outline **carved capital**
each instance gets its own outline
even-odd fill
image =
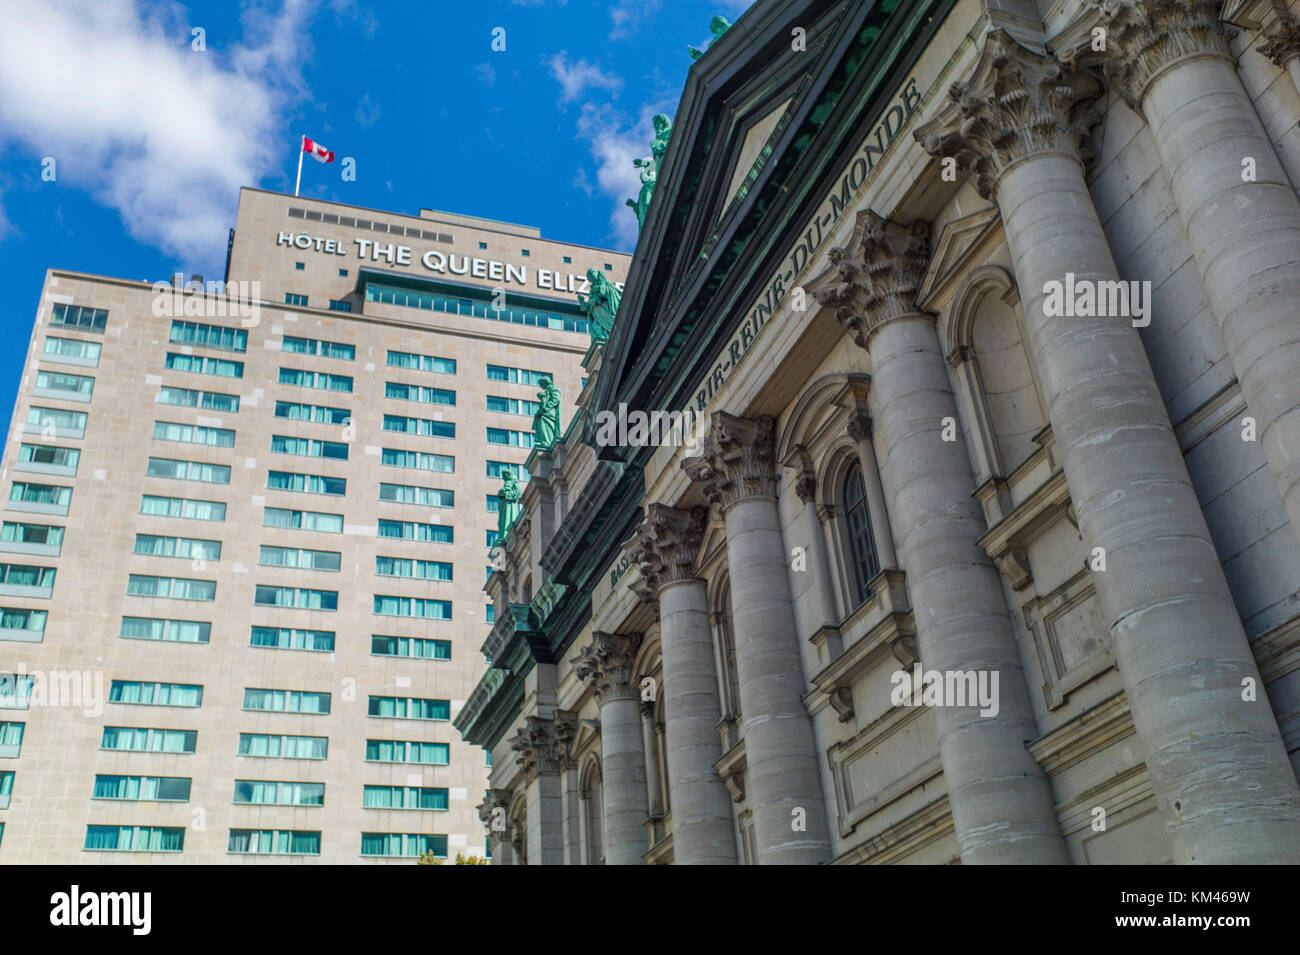
[[[484,800],[477,808],[478,817],[486,829],[493,833],[498,832],[504,832],[507,827],[506,816],[512,794],[509,789],[489,789],[486,794]]]
[[[516,762],[526,776],[536,773],[559,773],[565,761],[565,746],[557,736],[555,721],[535,716],[528,716],[520,730],[510,741],[511,749],[517,753]]]
[[[1279,67],[1285,69],[1290,60],[1300,57],[1300,27],[1290,16],[1279,14],[1277,22],[1257,48],[1258,52],[1266,57]]]
[[[834,309],[839,322],[851,332],[857,344],[865,349],[871,333],[890,319],[917,314],[916,293],[929,261],[929,223],[918,221],[907,231],[894,226],[868,208],[858,213],[848,245],[829,250],[830,267],[805,286],[821,306]]]
[[[592,641],[577,654],[574,663],[575,674],[594,689],[598,703],[622,699],[635,699],[636,695],[631,684],[633,663],[642,638],[640,634],[618,634],[596,631],[592,637]]]
[[[723,507],[744,499],[763,496],[775,497],[776,479],[774,456],[774,419],[766,414],[751,420],[740,418],[721,412],[713,412],[707,433],[700,444],[701,455],[683,459],[681,466],[691,479],[702,486],[706,499]]]
[[[704,534],[707,518],[707,510],[701,507],[686,509],[673,508],[659,503],[649,503],[645,510],[645,519],[637,528],[632,538],[622,546],[630,558],[640,569],[642,580],[653,586],[656,590],[666,584],[695,578],[694,565]]]
[[[1189,56],[1211,54],[1231,60],[1224,27],[1219,18],[1220,0],[1092,0],[1106,32],[1106,75],[1133,109],[1140,112],[1140,101],[1150,81],[1161,69],[1178,60]]]
[[[1099,116],[1096,108],[1102,92],[1100,83],[1087,72],[1068,69],[1056,57],[1041,55],[1025,48],[1000,29],[989,33],[969,81],[954,83],[949,90],[949,103],[935,118],[918,129],[914,136],[932,156],[956,159],[957,166],[974,174],[979,195],[991,199],[1001,174],[1016,161],[1041,153],[1065,153],[1086,162],[1091,156],[1083,144],[1088,130]]]

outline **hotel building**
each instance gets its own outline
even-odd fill
[[[487,753],[461,740],[451,723],[487,664],[479,648],[493,610],[483,593],[503,471],[525,480],[540,376],[551,376],[567,404],[580,392],[590,338],[575,296],[592,267],[622,283],[626,255],[544,239],[535,228],[425,210],[411,217],[245,188],[228,250],[225,291],[178,287],[50,270],[42,292],[0,476],[4,505],[0,558],[0,863],[104,863],[409,862],[428,849],[440,856],[492,853],[475,811],[487,786]]]

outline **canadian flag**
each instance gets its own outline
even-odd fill
[[[326,163],[334,162],[334,152],[326,149],[323,145],[315,142],[304,135],[302,138],[302,151],[309,153],[319,162]]]

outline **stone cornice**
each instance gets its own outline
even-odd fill
[[[592,634],[592,642],[581,649],[574,658],[573,669],[576,676],[592,687],[600,704],[614,700],[635,699],[636,695],[632,685],[632,666],[642,638],[640,634],[619,634],[597,631]]]
[[[709,428],[701,444],[701,454],[681,460],[681,466],[690,479],[701,486],[706,500],[723,508],[749,497],[776,497],[776,475],[774,457],[774,418],[765,414],[752,419],[739,418],[723,412],[714,412],[711,416]]]
[[[694,567],[707,523],[707,510],[702,507],[679,509],[652,501],[645,509],[645,519],[637,528],[633,537],[623,545],[632,562],[638,565],[642,581],[647,585],[647,589],[655,592],[665,584],[695,578]]]
[[[1092,0],[1092,5],[1099,9],[1102,26],[1106,29],[1107,57],[1105,68],[1106,76],[1135,111],[1140,111],[1141,98],[1153,77],[1170,64],[1185,57],[1210,54],[1231,60],[1224,27],[1219,18],[1220,0]]]
[[[1090,158],[1084,144],[1085,134],[1098,117],[1097,106],[1102,93],[1101,84],[1087,72],[1068,69],[1054,56],[1043,56],[1020,45],[1001,29],[989,33],[969,80],[955,83],[949,88],[949,103],[930,121],[915,131],[914,136],[932,156],[955,160],[959,168],[975,173],[977,191],[985,198],[993,197],[1001,173],[1019,160],[1039,153],[1064,153],[1085,162]]]
[[[1266,57],[1280,68],[1285,68],[1290,60],[1300,57],[1300,27],[1290,16],[1279,14],[1276,24],[1257,47],[1258,52]]]

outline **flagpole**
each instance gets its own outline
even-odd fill
[[[295,197],[298,197],[299,193],[303,158],[302,140],[300,136],[300,144],[296,183],[295,184]]]

